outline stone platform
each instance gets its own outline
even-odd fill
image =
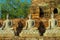
[[[57,27],[53,29],[47,29],[45,33],[44,32],[44,36],[55,37],[59,37],[60,35],[60,27]]]
[[[52,37],[44,36],[46,37],[42,36],[44,37],[0,37],[0,40],[60,40],[60,37]]]
[[[0,36],[0,40],[43,40],[43,38],[39,37],[41,38],[37,37],[29,37],[31,38],[27,37],[7,37],[9,38],[5,37],[3,37],[1,38]]]
[[[22,32],[20,34],[21,37],[36,37],[40,36],[39,31],[37,30],[22,30]]]
[[[2,30],[0,27],[0,37],[13,37],[14,35],[14,31],[9,29],[7,30]]]

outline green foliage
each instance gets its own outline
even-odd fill
[[[29,11],[30,3],[25,0],[24,2],[21,2],[21,0],[7,0],[6,4],[3,4],[2,7],[2,18],[5,18],[7,13],[9,13],[10,17],[13,18],[23,18],[27,17]]]

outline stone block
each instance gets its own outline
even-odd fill
[[[51,37],[44,37],[44,40],[55,40],[55,38]]]
[[[56,37],[56,40],[60,40],[60,37]]]

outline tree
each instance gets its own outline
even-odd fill
[[[23,18],[27,17],[29,11],[30,3],[29,2],[25,0],[24,2],[21,2],[21,0],[7,0],[6,4],[3,4],[2,9],[2,18],[5,18],[6,14],[9,13],[11,18]]]

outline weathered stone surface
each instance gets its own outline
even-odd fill
[[[21,37],[35,37],[40,36],[39,31],[37,30],[22,30],[22,32],[20,34]]]
[[[41,37],[43,38],[39,37],[3,37],[1,38],[0,36],[0,40],[60,40],[60,37]]]

